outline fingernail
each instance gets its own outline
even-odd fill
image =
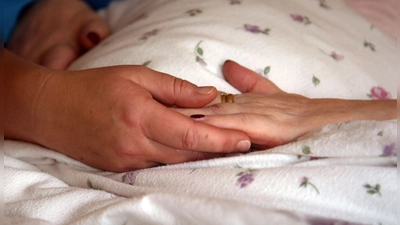
[[[234,61],[229,59],[225,61],[224,64],[229,63],[237,63]]]
[[[236,148],[238,149],[236,150],[243,152],[249,150],[251,146],[251,142],[247,140],[243,140],[238,143]]]
[[[195,120],[203,120],[205,116],[206,115],[199,114],[196,114],[192,115],[189,117]]]
[[[97,45],[100,41],[100,37],[97,33],[93,32],[89,32],[87,35],[87,38],[93,43],[91,44]]]
[[[198,92],[196,93],[204,94],[206,95],[212,93],[215,88],[215,87],[210,86],[206,86],[204,87],[198,87],[196,91]]]

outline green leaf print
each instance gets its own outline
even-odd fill
[[[146,66],[147,66],[153,61],[149,60],[145,62],[141,65]]]
[[[370,50],[375,52],[376,51],[375,46],[375,45],[365,40],[364,41],[364,47],[371,49]]]
[[[381,198],[382,196],[380,192],[381,188],[380,184],[375,184],[377,185],[373,186],[369,184],[366,184],[362,187],[366,188],[366,192],[369,194],[373,195],[376,194],[380,196]]]
[[[309,146],[303,146],[302,149],[303,154],[307,155],[312,154],[311,149]]]
[[[268,66],[264,69],[264,72],[263,70],[264,75],[268,75],[268,74],[271,70],[271,68],[272,67]]]
[[[307,188],[308,185],[312,187],[317,193],[317,194],[321,194],[320,193],[318,189],[313,183],[309,182],[309,178],[307,177],[303,177],[300,179],[301,185],[300,183],[299,188],[302,187]]]
[[[191,16],[195,16],[203,12],[201,11],[203,10],[197,9],[191,9],[193,10],[189,10],[185,12]]]
[[[204,51],[203,50],[202,48],[198,47],[197,49],[197,53],[201,56],[203,56]]]
[[[202,66],[206,66],[207,65],[203,58],[204,51],[200,46],[200,45],[202,42],[203,41],[199,41],[195,47],[196,62],[200,63]]]
[[[318,86],[320,83],[319,77],[318,79],[314,74],[312,80],[312,81],[314,85],[314,86]]]
[[[93,184],[90,180],[91,179],[87,179],[87,183],[86,181],[88,187],[95,190],[102,190],[98,188],[95,188]]]

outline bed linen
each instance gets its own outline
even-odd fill
[[[267,150],[215,159],[119,173],[114,173],[97,170],[59,153],[28,143],[6,140],[4,161],[5,165],[5,220],[7,224],[384,224],[397,224],[397,120],[389,121],[356,121],[327,125],[286,145]],[[111,24],[114,34],[75,62],[70,69],[80,69],[119,64],[139,64],[186,79],[199,85],[212,85],[225,92],[239,93],[223,79],[220,70],[225,59],[232,59],[262,74],[286,91],[301,94],[315,98],[329,97],[363,99],[379,99],[396,98],[397,52],[395,41],[340,1],[306,0],[302,1],[236,0],[201,1],[187,0],[159,0],[155,1],[128,0],[115,2],[99,13]]]

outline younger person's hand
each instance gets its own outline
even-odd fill
[[[5,137],[39,144],[67,155],[91,166],[106,170],[119,172],[165,164],[171,164],[217,157],[227,153],[247,151],[250,147],[250,139],[244,132],[217,127],[196,121],[168,107],[198,108],[206,105],[216,97],[218,91],[213,87],[199,87],[186,81],[140,66],[117,66],[78,71],[63,71],[51,70],[22,60],[5,50],[5,72],[6,76],[5,87]]]
[[[105,38],[110,34],[110,29],[106,22],[95,13],[87,4],[80,0],[37,0],[29,6],[21,18],[14,30],[7,45],[8,49],[25,59],[52,69],[66,69],[70,63],[86,51],[92,48]]]

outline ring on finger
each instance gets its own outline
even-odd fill
[[[234,103],[234,95],[232,94],[221,94],[221,103]]]

